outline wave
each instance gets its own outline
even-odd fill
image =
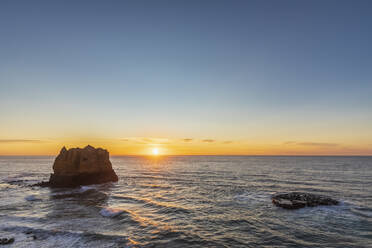
[[[226,247],[222,245],[222,244],[209,238],[203,237],[202,235],[178,230],[164,229],[156,233],[156,237],[151,240],[152,241],[148,243],[144,246],[154,247],[158,247],[156,243],[159,242],[159,247]]]
[[[350,211],[354,214],[360,217],[362,217],[368,219],[372,219],[372,208],[368,207],[354,207],[350,208]]]
[[[126,212],[125,210],[119,208],[115,208],[107,207],[102,209],[98,212],[104,217],[112,217],[110,218],[118,216]]]
[[[78,190],[62,192],[59,192],[51,193],[51,197],[54,199],[59,199],[70,198],[84,196],[88,195],[95,192],[95,190],[94,189],[90,189],[88,190],[82,191]]]
[[[271,202],[271,197],[275,192],[269,192],[271,193],[265,192],[253,192],[247,191],[240,194],[236,194],[233,198],[236,202],[241,203],[252,203],[254,204],[267,202]]]
[[[142,188],[149,188],[164,189],[172,189],[172,187],[171,186],[156,184],[139,184],[138,186]]]
[[[17,188],[17,185],[6,183],[0,183],[0,190],[5,190]]]
[[[97,190],[97,187],[99,186],[95,185],[91,185],[87,186],[81,186],[79,190],[79,193],[84,193],[90,190]]]
[[[26,201],[40,201],[43,199],[40,198],[36,196],[38,195],[29,195],[24,198]]]
[[[6,232],[15,237],[14,247],[77,247],[116,247],[118,243],[129,245],[133,244],[127,236],[106,234],[102,233],[67,230],[50,229],[26,227],[27,226],[9,226],[1,229],[1,231]]]
[[[7,184],[12,185],[24,187],[30,186],[40,181],[40,179],[48,178],[49,174],[41,173],[20,173],[18,174],[14,175],[3,179],[3,182]]]
[[[188,213],[192,210],[188,208],[187,208],[167,202],[161,202],[153,200],[149,198],[142,198],[131,196],[123,196],[118,194],[114,194],[113,196],[112,194],[112,198],[122,200],[128,200],[134,202],[143,204],[144,207],[150,207],[158,209],[161,213],[166,213],[170,212],[175,213],[179,212]]]

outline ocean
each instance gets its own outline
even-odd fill
[[[99,185],[93,185],[70,189],[55,189],[29,186],[47,179],[52,171],[54,157],[2,157],[0,159],[0,238],[15,237],[15,242],[6,247],[197,247],[372,247],[372,157],[289,157],[221,156],[170,156],[146,157],[134,156],[110,157],[113,167],[119,177],[119,182]],[[323,194],[334,198],[342,202],[336,206],[309,207],[296,210],[286,210],[274,206],[271,201],[271,196],[276,193],[298,191]]]

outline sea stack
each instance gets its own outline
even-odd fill
[[[50,177],[49,181],[40,186],[61,187],[74,187],[82,185],[97,184],[109,182],[114,182],[118,181],[118,178],[109,159],[109,153],[107,150],[100,148],[95,148],[89,145],[84,148],[72,148],[67,150],[64,146],[54,161],[53,169],[54,173]]]

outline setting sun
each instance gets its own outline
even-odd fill
[[[158,148],[153,148],[152,153],[154,155],[158,155],[159,153]]]

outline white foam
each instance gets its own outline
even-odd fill
[[[24,199],[27,201],[40,201],[42,200],[35,195],[28,195],[30,196],[26,196]]]
[[[53,196],[58,196],[69,195],[75,192],[73,191],[66,191],[64,192],[55,192],[50,194]]]
[[[245,193],[235,195],[234,198],[234,200],[242,203],[260,203],[267,202],[270,197],[267,193],[261,192],[257,192],[253,193],[249,192],[243,192]]]
[[[124,210],[117,208],[110,208],[109,207],[101,209],[99,213],[103,216],[106,217],[115,217],[125,212]]]
[[[93,190],[97,188],[93,186],[81,186],[79,192],[82,193],[83,193],[89,190]]]

